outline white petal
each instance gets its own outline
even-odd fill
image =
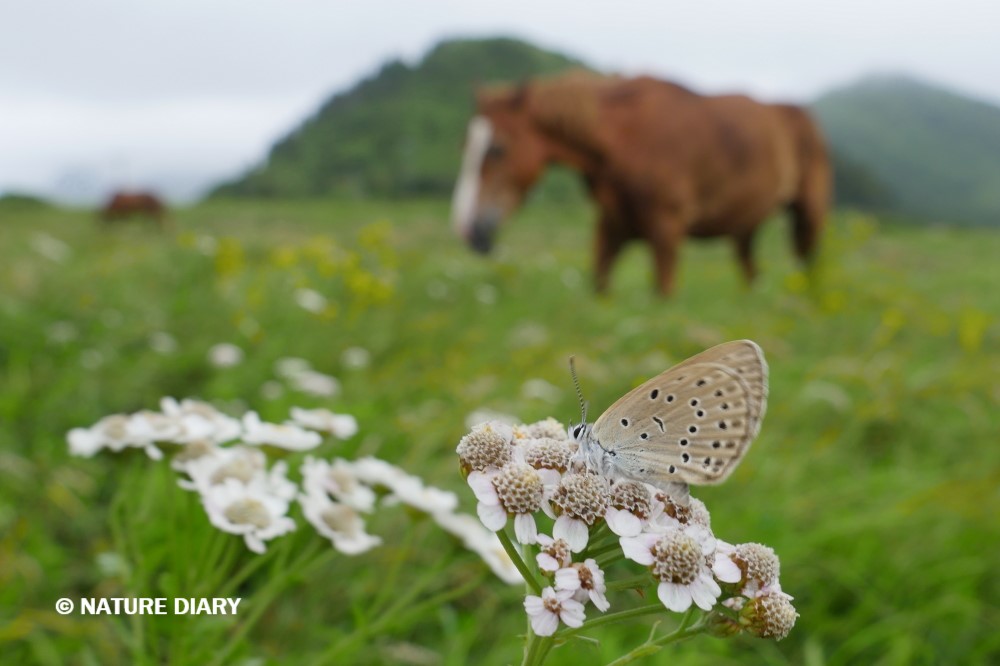
[[[560,483],[561,475],[557,470],[543,468],[536,470],[542,481],[543,485],[555,487]]]
[[[252,551],[259,554],[264,554],[266,551],[266,547],[261,539],[251,532],[249,532],[243,535],[247,547]]]
[[[158,461],[163,459],[163,453],[158,447],[153,444],[147,444],[144,448],[144,450],[150,459]]]
[[[525,596],[524,607],[528,615],[531,616],[537,615],[545,609],[541,597],[533,595]]]
[[[488,505],[481,502],[477,504],[477,513],[484,526],[495,532],[501,530],[505,526],[507,519],[507,513],[500,505]]]
[[[694,602],[700,609],[708,611],[715,605],[716,599],[703,579],[700,578],[693,583],[689,587]]]
[[[590,590],[590,598],[595,607],[602,612],[605,612],[610,606],[610,604],[603,593],[596,590]]]
[[[514,519],[515,539],[522,544],[533,544],[537,542],[537,526],[533,514],[517,514]]]
[[[640,519],[633,514],[623,509],[608,508],[605,517],[609,528],[616,534],[623,537],[633,537],[640,534],[642,530],[642,524]]]
[[[557,570],[555,577],[555,585],[558,590],[577,590],[581,585],[579,575],[575,568],[570,567]]]
[[[559,616],[563,623],[570,627],[575,628],[580,627],[583,623],[585,619],[585,613],[584,606],[580,603],[571,599],[563,601]]]
[[[559,620],[558,616],[551,612],[546,610],[539,614],[531,616],[531,627],[535,634],[539,636],[550,636],[554,634],[557,629],[559,624]]]
[[[722,594],[721,588],[715,580],[708,572],[700,574],[699,579],[706,588],[716,598]]]
[[[500,501],[490,476],[478,471],[472,471],[467,478],[467,481],[479,502],[490,505],[499,505]]]
[[[589,532],[586,524],[581,520],[569,517],[565,514],[560,516],[556,521],[553,530],[553,536],[557,539],[563,539],[569,546],[572,552],[580,552],[586,547],[589,536]]]
[[[692,600],[691,594],[687,586],[683,586],[671,583],[661,582],[658,587],[657,591],[658,597],[665,607],[675,612],[684,612],[690,607]]]
[[[742,574],[740,568],[725,554],[717,553],[714,559],[712,570],[718,580],[728,583],[736,583],[741,580]]]
[[[547,553],[539,553],[536,557],[536,561],[540,570],[550,573],[557,571],[560,567],[560,563],[556,561],[556,559]]]
[[[648,566],[652,565],[654,561],[650,546],[642,535],[635,537],[621,537],[619,540],[623,553],[626,558],[643,565]]]

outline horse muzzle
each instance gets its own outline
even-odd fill
[[[467,238],[469,246],[475,251],[484,255],[490,253],[493,246],[494,237],[500,221],[500,216],[495,214],[481,214],[474,220]]]

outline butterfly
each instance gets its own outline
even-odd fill
[[[580,447],[576,456],[592,470],[609,479],[626,478],[651,484],[684,501],[687,496],[687,485],[717,484],[725,480],[743,458],[760,429],[766,406],[768,390],[768,368],[761,348],[749,339],[720,344],[688,359],[652,378],[624,395],[602,414],[593,425],[587,424],[585,413],[582,423],[570,429],[570,434]]]

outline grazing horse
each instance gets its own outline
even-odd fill
[[[116,192],[101,209],[101,217],[106,223],[110,223],[137,215],[142,215],[150,218],[156,222],[161,228],[165,228],[165,207],[161,200],[153,194],[148,192]]]
[[[488,253],[501,220],[517,209],[546,166],[557,162],[580,172],[599,211],[595,249],[595,279],[597,292],[606,291],[611,264],[627,242],[640,239],[652,245],[657,288],[664,296],[672,291],[678,248],[684,237],[730,236],[748,283],[757,275],[752,255],[753,238],[760,224],[776,210],[787,209],[791,214],[795,252],[806,263],[814,257],[830,196],[830,170],[823,138],[806,111],[796,106],[763,104],[741,95],[703,96],[678,85],[646,77],[627,79],[579,72],[477,93],[477,114],[470,122],[460,175],[454,192],[452,218],[456,230],[477,252]]]

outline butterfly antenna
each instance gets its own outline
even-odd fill
[[[587,419],[587,412],[588,406],[583,396],[579,383],[575,367],[575,356],[569,356],[569,363],[572,379],[576,392],[581,410],[581,423],[586,425]]]

